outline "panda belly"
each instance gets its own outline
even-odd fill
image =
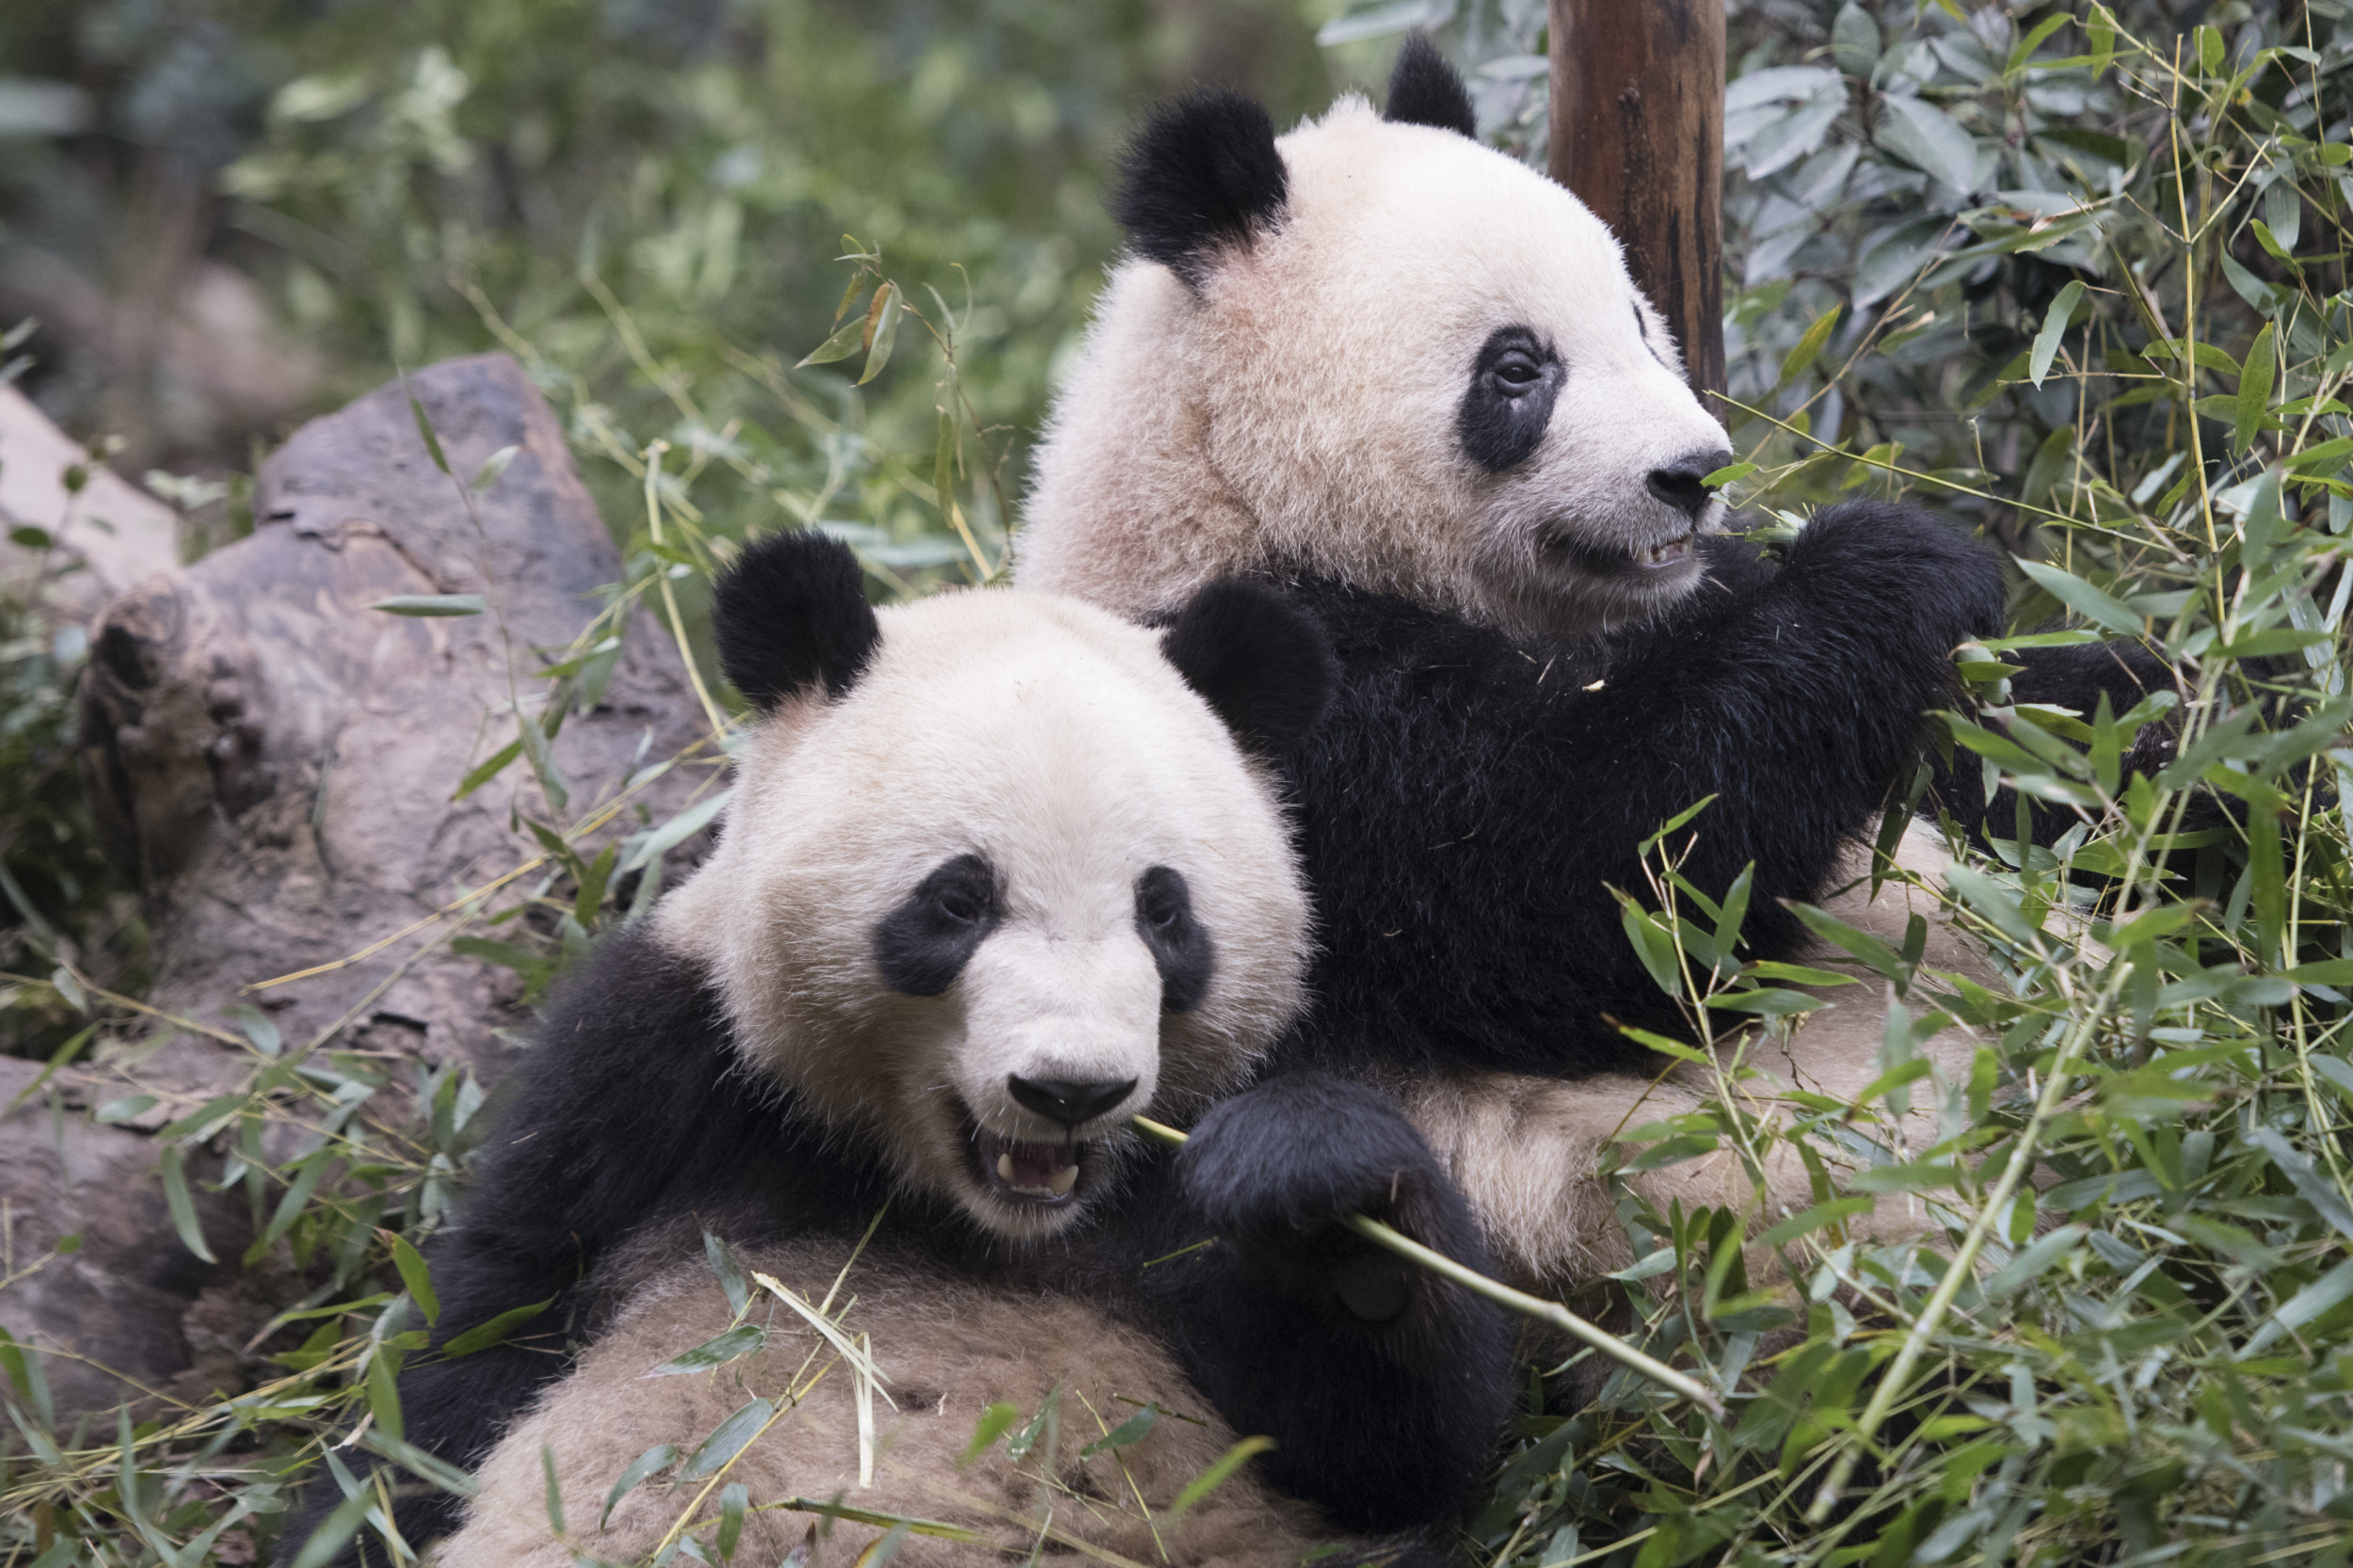
[[[969,1282],[882,1238],[844,1274],[852,1244],[840,1239],[795,1242],[749,1253],[745,1263],[814,1304],[840,1284],[842,1329],[866,1340],[894,1404],[875,1400],[872,1484],[859,1486],[859,1427],[852,1371],[802,1319],[756,1286],[749,1320],[769,1327],[767,1348],[712,1372],[648,1378],[645,1373],[729,1327],[723,1289],[698,1258],[645,1285],[572,1371],[515,1423],[481,1468],[464,1525],[435,1556],[440,1568],[569,1568],[573,1547],[610,1561],[643,1560],[684,1520],[707,1543],[722,1485],[741,1482],[751,1496],[737,1560],[776,1561],[804,1547],[808,1568],[847,1568],[886,1528],[774,1505],[799,1498],[956,1527],[966,1540],[910,1534],[894,1560],[921,1566],[1027,1557],[1041,1540],[1141,1562],[1243,1568],[1289,1564],[1336,1538],[1309,1506],[1273,1494],[1245,1466],[1170,1527],[1158,1523],[1178,1493],[1237,1441],[1160,1345],[1083,1301]],[[646,1448],[667,1442],[684,1455],[751,1398],[790,1406],[714,1484],[664,1479],[640,1483],[599,1524],[611,1486]],[[1009,1458],[1007,1436],[967,1464],[976,1423],[992,1402],[1035,1414],[1052,1395],[1057,1416],[1021,1461]],[[1168,1411],[1139,1442],[1086,1458],[1079,1451],[1134,1415],[1139,1400]],[[545,1454],[552,1454],[573,1545],[557,1541],[549,1523]]]

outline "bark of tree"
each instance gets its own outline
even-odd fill
[[[1721,0],[1550,0],[1550,172],[1590,206],[1621,238],[1636,282],[1665,315],[1683,352],[1690,384],[1711,407],[1726,387],[1721,294],[1722,114],[1725,79],[1725,14]]]

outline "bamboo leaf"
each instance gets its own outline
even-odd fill
[[[2029,357],[2029,377],[2035,388],[2041,388],[2076,306],[2085,295],[2085,284],[2079,280],[2066,283],[2054,301],[2033,343]],[[2063,22],[2066,17],[2053,19]]]
[[[432,1285],[428,1267],[416,1248],[405,1236],[390,1235],[389,1241],[392,1259],[406,1288],[428,1324],[437,1323],[440,1310],[438,1296]]]
[[[161,1153],[160,1168],[168,1211],[178,1235],[191,1253],[207,1263],[218,1262],[207,1244],[197,1217],[180,1147],[176,1144],[166,1144]]]
[[[607,1494],[598,1528],[601,1530],[609,1525],[614,1509],[632,1491],[648,1478],[676,1462],[679,1452],[673,1445],[664,1444],[647,1449],[631,1464]]]
[[[753,1398],[733,1411],[694,1451],[680,1470],[680,1480],[701,1480],[717,1472],[738,1455],[762,1431],[775,1413],[775,1406],[764,1399]]]
[[[517,1330],[539,1317],[552,1303],[553,1297],[538,1303],[508,1310],[451,1338],[441,1346],[441,1354],[452,1359],[473,1354],[504,1342]]]
[[[745,1323],[737,1325],[662,1364],[644,1375],[650,1378],[707,1371],[759,1352],[766,1345],[766,1332],[760,1324]]]
[[[2022,571],[2068,608],[2106,630],[2122,636],[2138,637],[2143,630],[2142,617],[2112,596],[2055,565],[2014,556]]]
[[[1274,1440],[1265,1436],[1249,1436],[1236,1443],[1184,1488],[1162,1518],[1162,1524],[1172,1524],[1223,1482],[1251,1458],[1275,1448]]]
[[[856,384],[862,386],[873,380],[888,363],[902,312],[902,297],[895,284],[885,283],[877,292],[868,318],[867,360]]]
[[[468,616],[484,613],[488,607],[485,597],[478,594],[393,596],[372,602],[367,608],[392,615],[416,617],[444,617]]]

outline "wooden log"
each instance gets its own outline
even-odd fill
[[[1550,0],[1550,169],[1621,237],[1635,281],[1664,314],[1683,352],[1690,385],[1711,403],[1726,390],[1721,270],[1722,113],[1725,80],[1725,16],[1722,0]]]

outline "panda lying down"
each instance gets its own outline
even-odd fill
[[[408,1441],[480,1473],[480,1493],[437,1559],[443,1568],[640,1559],[680,1521],[707,1528],[717,1496],[697,1480],[648,1481],[602,1516],[606,1493],[641,1450],[668,1442],[684,1453],[754,1397],[784,1412],[727,1474],[748,1488],[757,1555],[847,1564],[883,1531],[872,1515],[938,1520],[1010,1552],[1058,1540],[1145,1560],[1278,1564],[1336,1543],[1341,1562],[1414,1557],[1482,1478],[1509,1397],[1507,1326],[1489,1304],[1368,1247],[1334,1220],[1360,1208],[1478,1268],[1488,1264],[1470,1213],[1401,1113],[1369,1089],[1301,1074],[1237,1093],[1302,1007],[1307,912],[1279,805],[1251,748],[1286,746],[1324,705],[1331,658],[1312,625],[1258,589],[1211,589],[1162,637],[1075,601],[971,590],[872,613],[849,552],[824,537],[791,534],[756,544],[718,588],[715,623],[727,674],[760,708],[717,853],[643,925],[608,942],[556,1002],[460,1223],[427,1253],[443,1305],[435,1343],[520,1304],[554,1299],[538,1330],[460,1360],[420,1358],[399,1381]],[[811,1310],[826,1301],[887,1374],[866,1485],[851,1371],[812,1378],[818,1332],[773,1290],[755,1297],[766,1348],[708,1373],[648,1378],[649,1369],[741,1321],[702,1258],[706,1227]],[[960,1467],[984,1404],[1055,1407],[1061,1444],[1003,1445]],[[1274,1448],[1165,1531],[1153,1519],[1242,1433],[1273,1437]],[[1198,1126],[1176,1155],[1143,1144],[1128,1120],[1144,1110]],[[447,1498],[403,1501],[400,1530],[419,1544],[449,1524]],[[1166,1412],[1138,1442],[1080,1455],[1145,1403]],[[970,1560],[972,1545],[918,1534],[901,1561]],[[555,1538],[546,1496],[552,1474],[573,1539]],[[562,1381],[568,1337],[590,1346]]]

